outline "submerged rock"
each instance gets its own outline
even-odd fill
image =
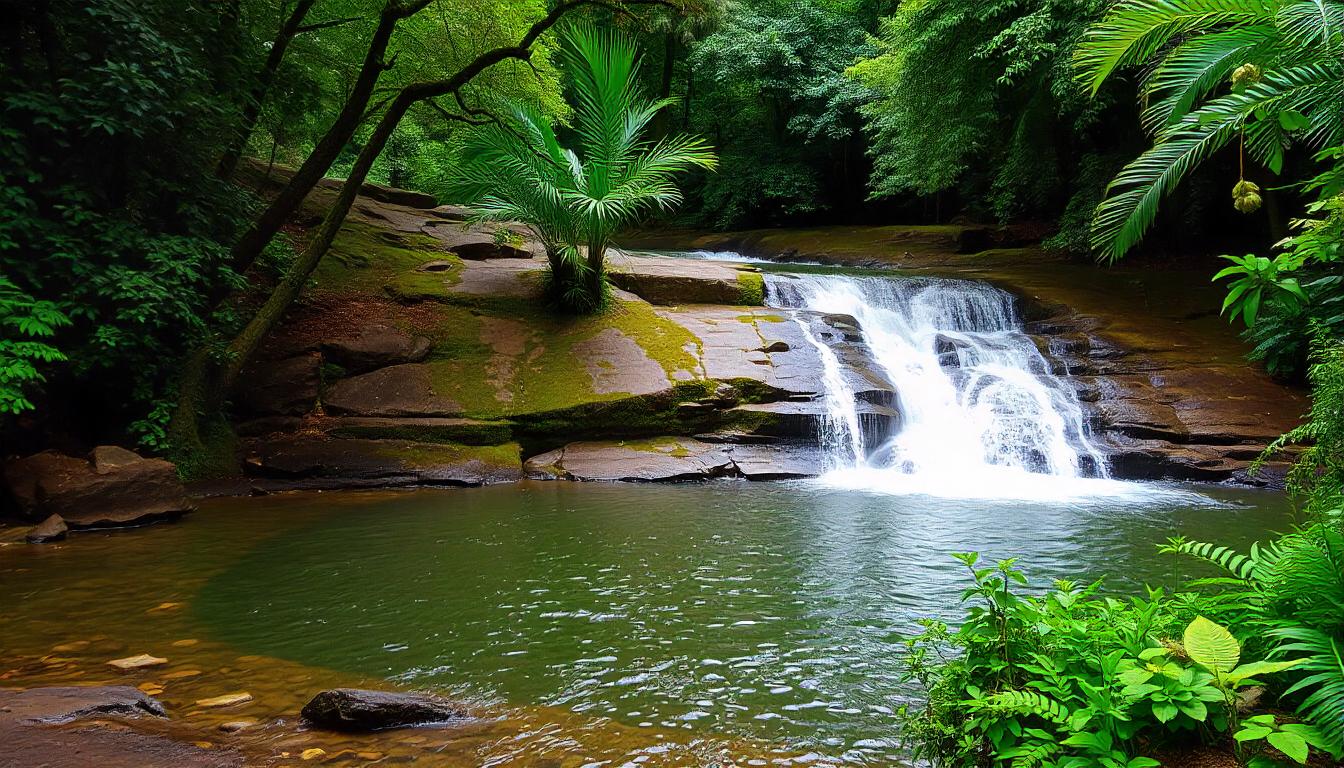
[[[341,688],[322,691],[304,706],[301,713],[304,720],[317,727],[343,731],[370,731],[460,720],[468,716],[461,707],[445,699],[430,695]]]
[[[85,459],[50,450],[6,463],[4,467],[5,488],[20,515],[32,521],[59,515],[70,528],[129,525],[176,516],[194,509],[172,463],[159,459],[148,459],[116,446],[99,446]]]
[[[26,542],[36,544],[64,540],[68,531],[68,527],[63,519],[58,514],[53,514],[26,534]]]
[[[0,689],[0,718],[28,724],[62,724],[85,718],[112,716],[135,717],[145,715],[166,718],[166,711],[160,702],[132,686],[64,686],[22,690]]]

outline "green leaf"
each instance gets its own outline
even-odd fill
[[[1252,662],[1238,666],[1226,676],[1228,682],[1235,685],[1254,677],[1262,675],[1273,674],[1295,667],[1308,660],[1303,658],[1276,662],[1264,661]]]
[[[1240,657],[1240,645],[1227,629],[1203,616],[1198,616],[1185,628],[1183,642],[1187,653],[1194,662],[1219,675],[1229,672],[1236,668]]]
[[[1162,723],[1167,723],[1174,719],[1180,712],[1179,708],[1174,704],[1170,702],[1154,702],[1152,706],[1153,715]]]
[[[1300,736],[1294,733],[1282,731],[1270,734],[1267,738],[1268,743],[1298,763],[1305,765],[1307,761],[1309,750],[1307,742]]]
[[[1309,119],[1301,113],[1292,109],[1288,109],[1279,112],[1278,117],[1279,123],[1284,130],[1289,131],[1303,130],[1309,128],[1311,123]]]
[[[1258,725],[1251,725],[1243,728],[1234,735],[1234,739],[1239,742],[1244,742],[1262,739],[1266,736],[1274,732],[1272,728]]]

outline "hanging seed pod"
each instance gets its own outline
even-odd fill
[[[1240,66],[1234,70],[1231,76],[1231,82],[1234,89],[1240,90],[1260,82],[1262,75],[1261,67],[1248,63]]]
[[[1256,211],[1261,207],[1262,201],[1259,187],[1255,183],[1242,179],[1233,188],[1232,195],[1235,209],[1245,215]]]

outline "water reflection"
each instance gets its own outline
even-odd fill
[[[760,738],[854,763],[890,760],[895,708],[906,694],[899,681],[900,638],[923,616],[950,617],[965,579],[947,552],[975,549],[992,558],[1021,555],[1030,572],[1045,577],[1089,577],[1123,564],[1132,581],[1169,579],[1171,560],[1157,557],[1153,544],[1180,532],[1242,544],[1289,523],[1281,498],[1272,494],[1151,488],[1147,506],[1130,497],[1068,504],[975,501],[859,493],[805,484],[722,483],[668,486],[547,484],[389,497],[360,509],[336,510],[320,522],[266,541],[206,586],[194,605],[220,638],[260,653],[391,678],[505,705],[549,704],[628,725]]]

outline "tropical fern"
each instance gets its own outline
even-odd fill
[[[1306,660],[1296,669],[1307,674],[1286,692],[1286,697],[1303,691],[1308,693],[1299,706],[1299,712],[1318,727],[1337,747],[1344,744],[1344,639],[1309,627],[1296,626],[1277,629],[1273,634],[1285,642],[1279,649],[1283,654]]]
[[[985,706],[994,711],[1004,713],[1032,714],[1058,725],[1065,725],[1069,722],[1070,711],[1066,706],[1051,698],[1037,692],[1028,690],[1010,690],[996,693],[987,697]]]

